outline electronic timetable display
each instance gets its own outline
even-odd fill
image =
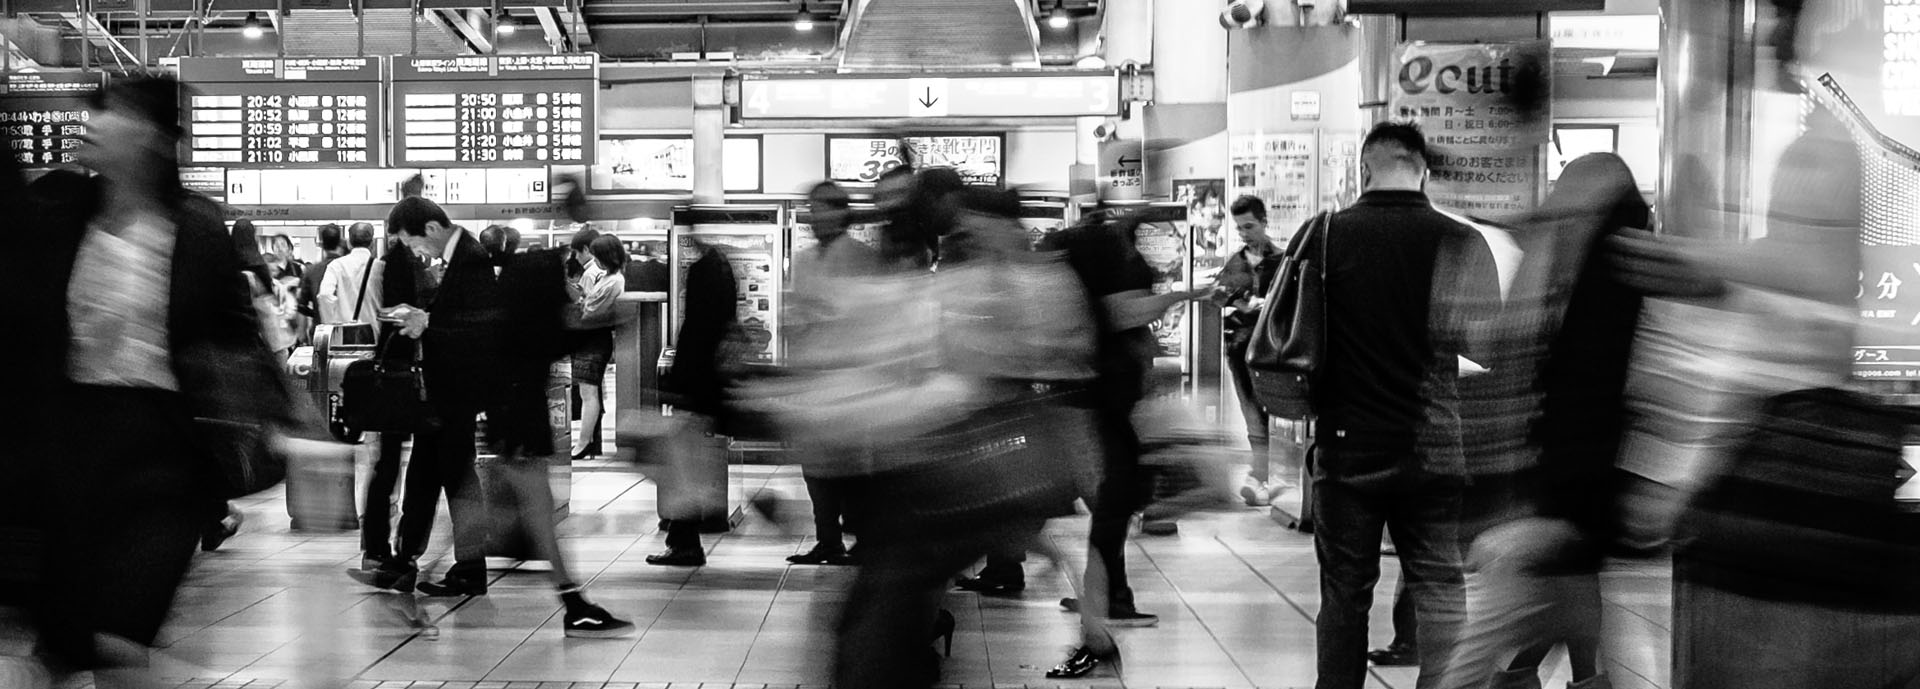
[[[90,97],[103,86],[103,73],[19,72],[6,74],[5,90],[0,96],[0,127],[8,154],[21,166],[27,168],[46,168],[77,163],[74,156],[91,115],[89,105]]]
[[[394,165],[401,167],[474,167],[514,164],[592,165],[595,161],[597,73],[596,56],[588,54],[439,57],[394,57],[392,80],[395,122]]]
[[[346,58],[182,58],[179,75],[187,91],[187,165],[259,168],[334,168],[377,167],[383,165],[383,116],[382,61],[372,57]]]

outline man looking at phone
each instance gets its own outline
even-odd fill
[[[1248,473],[1239,494],[1248,506],[1261,507],[1271,504],[1268,454],[1270,443],[1268,415],[1253,394],[1251,375],[1245,360],[1266,296],[1275,278],[1283,254],[1269,236],[1267,207],[1260,198],[1249,195],[1237,198],[1230,207],[1231,216],[1244,246],[1230,257],[1219,278],[1214,300],[1221,306],[1227,364],[1237,395],[1251,448]]]

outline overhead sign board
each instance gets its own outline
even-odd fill
[[[103,75],[98,72],[35,72],[6,74],[5,91],[0,96],[0,134],[4,134],[6,149],[22,167],[42,168],[75,163],[74,156],[91,115],[89,104],[90,96],[102,87]]]
[[[944,167],[954,169],[969,185],[1000,186],[1004,178],[1004,137],[999,134],[949,134],[941,135],[898,137],[828,135],[828,179],[839,182],[874,183],[887,171],[903,164],[910,155],[915,168]]]
[[[741,115],[747,119],[889,119],[912,118],[1008,118],[1110,116],[1120,113],[1119,82],[1116,72],[1059,72],[1019,74],[930,76],[924,74],[868,75],[801,75],[749,74],[741,77]]]
[[[430,57],[395,57],[392,79],[395,108],[395,162],[396,166],[467,167],[507,164],[593,165],[598,84],[596,58],[590,54]]]
[[[180,80],[188,87],[187,112],[188,165],[263,168],[304,168],[378,167],[383,163],[384,119],[381,61],[377,58],[347,57],[339,58],[183,58],[180,62]]]

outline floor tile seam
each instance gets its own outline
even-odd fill
[[[593,512],[597,513],[606,511],[642,485],[651,482],[651,478],[643,474],[636,473],[638,479],[634,481],[616,495],[609,499]]]
[[[1191,604],[1178,584],[1161,569],[1157,561],[1149,551],[1135,543],[1135,547],[1146,561],[1173,592],[1183,608],[1196,620],[1221,652],[1226,656],[1250,687],[1258,684],[1236,656],[1228,650],[1219,635]]]
[[[613,674],[609,676],[609,681],[618,674],[620,668],[625,666],[637,651],[640,645],[659,623],[661,618],[685,586],[684,580],[656,613],[642,626],[636,622],[635,626],[637,631],[634,637],[634,643],[614,666]],[[640,544],[642,537],[637,536],[629,540],[616,556],[580,585],[585,588],[590,588],[603,576],[607,576],[614,566],[626,560],[627,556]],[[629,486],[629,490],[641,484],[644,480]]]
[[[1656,628],[1668,633],[1670,639],[1672,633],[1671,624],[1671,620],[1664,624],[1659,621],[1645,615],[1619,602],[1602,598],[1605,605],[1616,608],[1631,616],[1642,620]]]

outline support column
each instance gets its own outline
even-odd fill
[[[727,110],[724,101],[724,77],[718,75],[706,76],[693,76],[693,185],[692,196],[695,204],[724,204],[723,149]]]
[[[1661,149],[1657,211],[1662,232],[1702,238],[1737,239],[1748,235],[1748,213],[1744,212],[1750,184],[1756,6],[1753,0],[1662,0],[1661,5],[1662,29],[1660,56]]]

